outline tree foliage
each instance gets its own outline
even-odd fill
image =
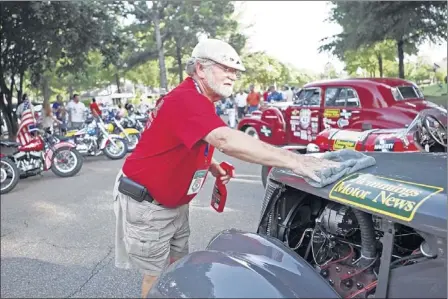
[[[127,65],[128,69],[135,67],[152,59],[158,58],[159,63],[161,87],[167,88],[167,69],[165,63],[166,56],[176,59],[179,82],[183,79],[183,62],[185,57],[190,54],[200,34],[225,40],[240,50],[245,46],[245,36],[236,32],[238,23],[230,17],[234,11],[234,3],[230,1],[185,1],[181,2],[175,1],[151,1],[147,2],[134,2],[133,7],[133,13],[136,19],[136,24],[132,27],[135,32],[140,32],[143,39],[139,40],[146,43],[146,47],[140,47],[129,59]]]
[[[350,74],[355,74],[359,68],[366,70],[368,74],[372,77],[377,77],[375,76],[383,77],[384,73],[384,65],[385,61],[393,61],[395,58],[395,53],[396,45],[395,41],[389,40],[377,43],[370,47],[364,46],[361,47],[357,50],[347,50],[344,54],[343,59],[346,64],[346,71]]]
[[[246,69],[241,78],[236,82],[236,89],[242,89],[247,90],[250,84],[254,84],[260,89],[265,89],[274,84],[279,85],[288,84],[290,85],[301,86],[313,80],[315,78],[312,78],[305,73],[270,56],[263,52],[255,52],[253,53],[248,53],[242,56],[242,59]]]
[[[399,77],[404,78],[404,52],[412,53],[420,45],[427,40],[437,43],[447,38],[446,26],[448,18],[447,11],[447,3],[443,1],[382,1],[378,2],[366,1],[351,2],[347,1],[333,1],[334,6],[329,20],[338,23],[343,29],[342,33],[327,39],[327,44],[321,47],[320,51],[330,51],[342,60],[346,51],[350,50],[355,51],[364,48],[374,48],[376,44],[388,40],[396,41],[396,53],[399,62],[398,67]]]
[[[17,92],[19,102],[23,91],[23,80],[26,72],[29,71],[32,85],[36,87],[42,85],[48,90],[48,78],[45,74],[57,68],[60,75],[64,73],[74,73],[84,68],[87,61],[87,55],[91,49],[99,49],[106,61],[114,61],[123,49],[122,37],[119,33],[118,27],[117,13],[124,11],[124,5],[120,2],[98,2],[94,1],[72,2],[28,2],[0,2],[0,40],[1,44],[0,61],[0,80],[1,96],[0,107],[12,123],[11,105],[14,88]],[[6,106],[3,99],[6,98]]]

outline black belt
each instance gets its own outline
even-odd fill
[[[158,205],[162,205],[154,199],[150,194],[146,188],[138,183],[132,180],[126,176],[122,174],[121,175],[118,181],[119,181],[118,191],[123,194],[126,195],[139,202],[145,201]]]

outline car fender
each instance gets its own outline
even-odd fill
[[[279,123],[278,124],[270,123],[266,122],[264,118],[255,119],[257,118],[249,118],[247,119],[242,119],[238,124],[238,130],[242,131],[244,132],[247,127],[253,127],[256,131],[259,136],[260,140],[276,146],[281,146],[285,144],[286,140],[286,134],[283,129],[283,125]],[[262,134],[262,129],[269,129],[271,132],[270,136]]]
[[[157,280],[149,293],[147,298],[341,298],[319,273],[297,254],[278,240],[262,235],[232,229],[221,232],[213,238],[205,250],[201,251],[196,251],[180,259],[168,267]]]
[[[259,128],[261,125],[260,118],[251,118],[247,117],[249,118],[244,118],[239,121],[237,127],[238,130],[243,131],[244,131],[246,127],[251,126],[257,128]]]

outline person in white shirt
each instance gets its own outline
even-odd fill
[[[237,105],[238,117],[238,119],[242,119],[244,116],[247,103],[247,94],[243,92],[243,91],[241,88],[240,90],[235,96],[235,101]]]
[[[288,85],[285,85],[282,93],[283,95],[283,100],[285,100],[287,102],[292,102],[293,100],[294,95],[292,90],[290,89]]]
[[[73,101],[70,101],[67,106],[67,109],[69,117],[69,121],[71,124],[72,129],[80,129],[84,123],[85,121],[85,111],[86,109],[85,104],[79,101],[79,97],[76,93],[73,97]]]
[[[236,104],[235,99],[233,95],[229,96],[231,97],[226,98],[225,103],[225,107],[227,112],[228,118],[228,123],[231,128],[235,128],[236,124]]]

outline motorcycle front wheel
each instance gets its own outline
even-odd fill
[[[110,159],[112,160],[116,160],[124,158],[128,151],[127,141],[126,143],[123,139],[113,138],[114,143],[118,146],[114,146],[113,142],[108,142],[103,150],[104,154]]]
[[[2,157],[1,160],[1,170],[0,168],[1,185],[0,194],[5,194],[11,191],[15,188],[18,183],[20,178],[20,174],[19,170],[14,162],[10,159],[6,157]]]
[[[138,134],[129,134],[129,137],[127,139],[128,152],[132,152],[135,148],[139,141],[140,137],[140,135]]]
[[[52,160],[52,165],[51,169],[53,173],[60,177],[71,177],[76,175],[81,169],[83,165],[83,158],[79,151],[74,148],[68,147],[63,147],[56,150],[53,155]]]

